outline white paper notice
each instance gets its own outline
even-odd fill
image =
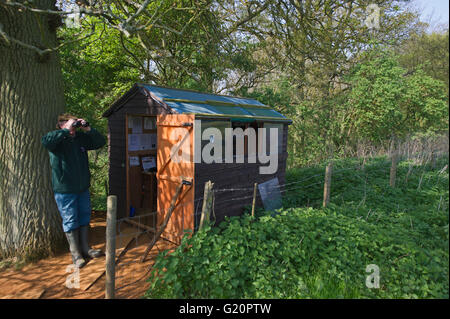
[[[130,151],[147,150],[156,149],[156,141],[157,137],[156,134],[129,134],[128,137],[128,150]]]
[[[146,171],[156,167],[156,162],[155,157],[144,157],[143,156],[142,161],[143,170]]]
[[[137,156],[130,156],[129,159],[129,163],[130,167],[137,166],[141,165],[140,164],[139,161],[139,157]]]
[[[156,149],[157,139],[157,134],[150,134],[151,136],[150,135],[151,139],[151,149]]]
[[[140,134],[129,134],[128,137],[128,150],[131,151],[135,151],[140,150]]]
[[[144,117],[144,129],[148,130],[152,129],[156,129],[156,118],[152,117]]]
[[[151,149],[151,138],[150,134],[140,134],[140,149],[143,150],[147,150]]]
[[[131,128],[133,134],[138,134],[142,133],[142,118],[140,117],[129,117],[128,126],[128,128]]]

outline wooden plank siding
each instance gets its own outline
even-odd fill
[[[212,163],[214,164],[197,163],[195,167],[195,195],[194,206],[195,228],[197,229],[200,220],[203,194],[205,183],[210,179],[214,184],[213,190],[219,190],[215,195],[214,210],[216,225],[224,220],[225,216],[238,216],[242,214],[244,207],[252,204],[252,200],[254,183],[262,183],[271,179],[277,177],[279,181],[281,191],[285,188],[281,185],[285,184],[285,176],[287,155],[287,141],[288,125],[284,123],[283,128],[282,151],[278,157],[278,168],[276,173],[272,174],[263,175],[259,173],[259,167],[268,165],[269,164],[251,163],[247,163],[247,158],[245,158],[244,163]],[[257,193],[256,204],[257,207],[262,207],[262,202],[258,191]],[[243,191],[234,191],[220,192],[221,189],[241,189],[243,188],[247,189]]]
[[[117,217],[122,218],[128,216],[129,210],[126,206],[127,199],[126,156],[126,149],[125,114],[140,114],[147,115],[166,114],[167,112],[164,108],[157,106],[151,98],[145,95],[142,91],[138,91],[134,96],[128,98],[124,105],[108,116],[108,141],[109,163],[109,194],[117,195]]]

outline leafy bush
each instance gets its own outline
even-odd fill
[[[172,253],[164,252],[159,255],[150,278],[151,286],[146,294],[147,298],[448,298],[449,265],[448,204],[448,172],[442,174],[428,166],[416,166],[405,183],[405,177],[411,163],[399,163],[397,188],[389,188],[389,163],[383,158],[379,158],[366,165],[365,169],[356,169],[358,162],[349,160],[336,162],[332,185],[332,201],[326,209],[320,208],[323,185],[316,181],[323,179],[323,165],[315,168],[293,170],[289,171],[284,207],[276,213],[266,212],[254,218],[248,215],[228,218],[217,227],[208,227],[190,237],[185,236],[180,246]],[[380,269],[380,289],[370,289],[366,287],[366,266],[375,263]],[[307,204],[311,207],[298,207]]]

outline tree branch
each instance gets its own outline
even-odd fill
[[[62,47],[66,45],[80,41],[87,38],[91,36],[95,33],[95,25],[92,25],[92,29],[90,33],[84,36],[70,41],[64,42],[57,46],[53,48],[49,48],[43,49],[26,43],[14,38],[10,36],[3,30],[3,27],[0,23],[0,34],[8,45],[11,45],[11,42],[21,46],[23,47],[34,51],[41,57],[45,55],[58,50]]]

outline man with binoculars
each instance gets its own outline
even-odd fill
[[[62,218],[62,226],[69,244],[73,264],[80,268],[84,266],[88,258],[95,258],[103,255],[102,251],[89,248],[88,235],[91,212],[91,206],[89,190],[90,184],[90,175],[87,151],[98,149],[106,144],[105,138],[86,121],[69,114],[63,114],[58,117],[57,130],[48,133],[42,137],[42,143],[49,152],[52,171],[52,184],[56,203]]]

